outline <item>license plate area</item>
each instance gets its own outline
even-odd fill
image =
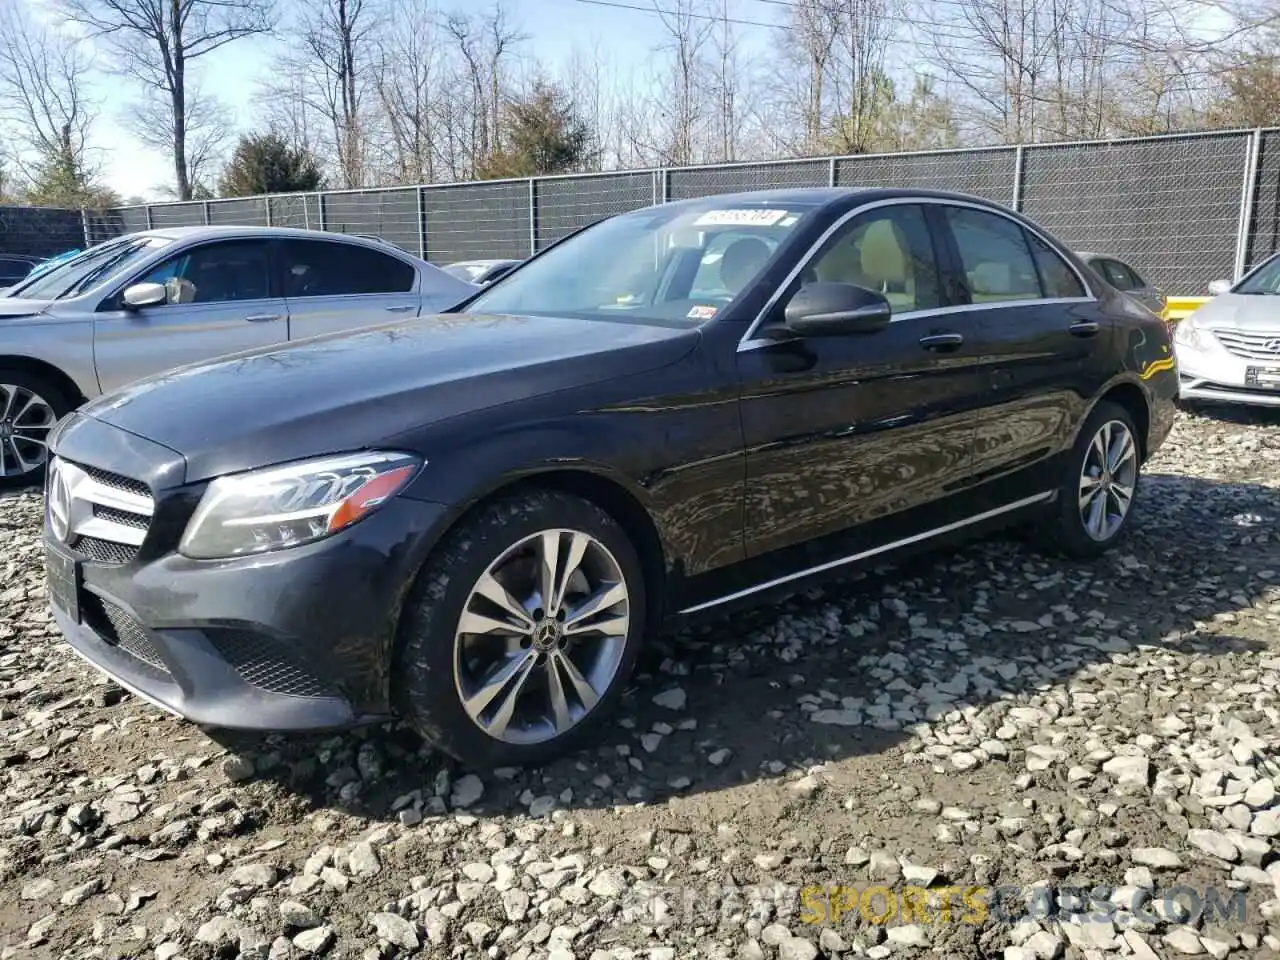
[[[1280,366],[1259,367],[1255,366],[1246,367],[1246,385],[1252,387],[1280,390]]]
[[[82,579],[81,564],[73,557],[46,541],[45,545],[47,586],[51,603],[76,623],[81,623],[79,597]]]

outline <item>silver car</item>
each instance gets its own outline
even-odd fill
[[[1226,280],[1215,281],[1208,289],[1213,298],[1176,324],[1174,342],[1180,382],[1180,399],[1249,404],[1280,407],[1280,253],[1266,260],[1233,286]]]
[[[46,435],[61,417],[88,399],[154,373],[227,354],[440,311],[473,294],[478,288],[386,243],[320,231],[251,227],[181,227],[136,233],[104,242],[0,293],[0,486],[33,481],[44,467]]]

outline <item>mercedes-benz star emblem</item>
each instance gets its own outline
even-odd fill
[[[65,471],[60,470],[56,460],[48,465],[51,472],[49,487],[49,522],[50,530],[59,541],[65,541],[69,531],[70,495]]]

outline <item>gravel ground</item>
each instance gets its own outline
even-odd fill
[[[1280,416],[1184,415],[1148,473],[1130,541],[1098,564],[1065,564],[1018,540],[993,539],[655,642],[617,723],[598,749],[538,770],[505,770],[479,778],[430,753],[402,729],[373,729],[331,738],[256,738],[204,732],[161,713],[105,682],[60,645],[46,609],[38,544],[39,498],[29,494],[0,499],[0,953],[4,957],[463,957],[637,960],[923,956],[1033,958],[1280,956],[1280,803],[1280,537]]]

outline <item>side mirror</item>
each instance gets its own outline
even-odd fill
[[[168,292],[164,284],[154,283],[140,283],[129,286],[123,293],[122,301],[126,309],[134,309],[165,304],[168,299]]]
[[[785,321],[791,331],[802,336],[833,336],[874,332],[888,325],[891,317],[891,307],[887,299],[881,294],[855,285],[835,282],[815,282],[801,286],[785,308]]]
[[[1208,291],[1211,296],[1218,296],[1229,292],[1232,284],[1227,280],[1220,279],[1211,282],[1208,286]]]

